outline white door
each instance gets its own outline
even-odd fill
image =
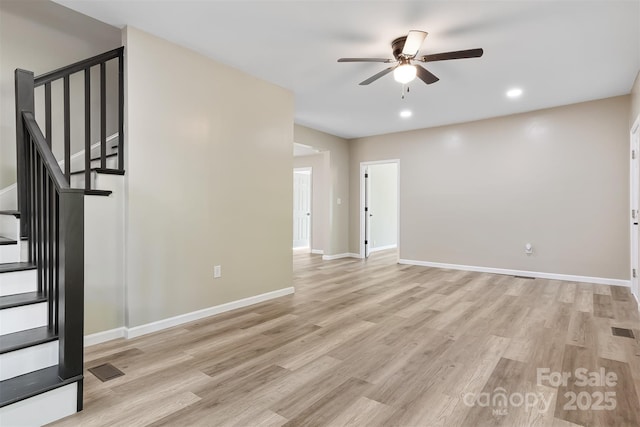
[[[369,257],[371,244],[371,225],[372,213],[370,210],[370,184],[369,171],[367,167],[364,174],[364,214],[365,222],[364,245],[364,257],[367,258]]]
[[[640,299],[639,290],[640,260],[640,229],[638,224],[640,213],[640,153],[640,117],[634,124],[631,133],[631,165],[630,169],[631,173],[631,264],[631,273],[632,291],[635,296]]]
[[[367,258],[373,251],[399,247],[399,177],[400,165],[398,159],[389,159],[380,161],[360,162],[360,257]]]
[[[307,169],[294,170],[294,177],[293,216],[293,247],[297,248],[310,247],[311,204],[311,170]]]

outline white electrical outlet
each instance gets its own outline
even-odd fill
[[[215,267],[214,265],[214,278],[220,278],[221,276],[221,267],[220,265],[216,265]]]

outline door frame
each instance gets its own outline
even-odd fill
[[[639,261],[640,249],[640,245],[638,233],[638,227],[640,204],[640,115],[638,115],[630,129],[630,205],[631,212],[630,217],[630,242],[631,248],[630,253],[631,257],[630,268],[630,276],[631,290],[634,295],[639,306],[640,306],[639,284],[640,278],[640,265]],[[636,273],[636,277],[634,277],[634,269]]]
[[[400,183],[400,159],[389,159],[385,160],[360,162],[359,178],[360,190],[359,218],[360,222],[359,245],[359,257],[365,259],[365,223],[366,219],[365,212],[365,172],[368,166],[394,163],[396,164],[397,182],[397,227],[396,231],[397,235],[396,239],[397,243],[396,252],[397,250],[397,259],[400,259],[400,226],[401,228],[400,205],[401,196],[400,191],[401,188]]]
[[[308,227],[309,227],[308,233],[309,237],[309,251],[311,251],[313,244],[313,219],[314,215],[313,210],[314,209],[313,202],[313,167],[293,167],[293,173],[300,172],[309,172],[310,179],[309,180],[309,210],[310,214],[309,223]],[[294,196],[295,198],[295,191]],[[293,244],[293,238],[292,241]]]

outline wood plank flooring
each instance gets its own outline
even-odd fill
[[[379,252],[366,261],[350,259],[322,261],[320,256],[294,253],[295,294],[131,340],[116,340],[86,349],[86,369],[109,362],[126,374],[104,383],[85,371],[85,411],[55,423],[59,426],[443,426],[640,426],[640,321],[635,301],[627,288],[398,265],[393,252]],[[582,383],[581,375],[609,375],[610,383]],[[632,330],[634,338],[612,335],[612,326]],[[564,383],[556,380],[563,374],[570,375]]]

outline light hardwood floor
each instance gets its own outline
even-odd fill
[[[367,261],[348,259],[323,262],[320,256],[297,253],[293,256],[296,294],[131,340],[117,340],[86,349],[86,368],[108,362],[125,372],[125,376],[103,383],[85,371],[85,411],[54,424],[58,426],[141,426],[254,426],[305,425],[414,426],[639,426],[640,422],[640,320],[633,297],[627,288],[398,265],[393,252],[376,253]],[[575,372],[578,368],[618,376],[607,386],[581,386]],[[554,373],[571,373],[566,384],[556,384],[537,375],[538,368]],[[613,336],[611,326],[632,329],[636,339]],[[576,393],[576,409],[572,411],[572,393]],[[502,407],[500,396],[506,396],[508,404]]]

